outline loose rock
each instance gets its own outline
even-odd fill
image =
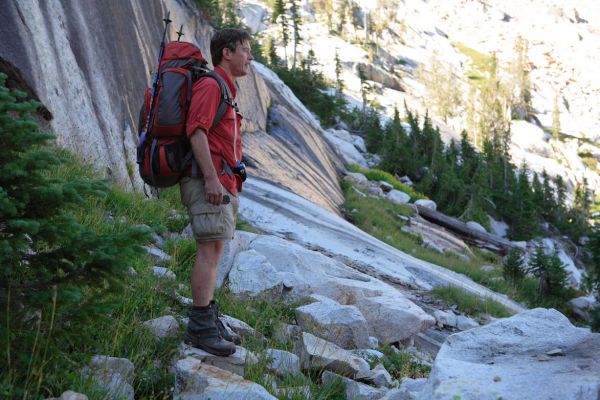
[[[175,386],[173,396],[173,400],[187,400],[191,399],[200,400],[229,399],[277,400],[274,396],[270,395],[265,388],[253,382],[244,379],[237,375],[214,366],[203,363],[199,360],[192,357],[188,357],[177,362],[175,368]]]

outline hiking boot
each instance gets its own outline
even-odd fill
[[[219,311],[217,306],[214,300],[211,300],[209,304],[213,311],[215,323],[219,332],[219,333],[224,340],[234,343],[236,345],[241,345],[241,339],[240,335],[236,334],[237,333],[231,331],[225,327],[223,322],[219,318]]]
[[[184,339],[185,343],[217,356],[228,356],[232,354],[236,351],[235,345],[231,342],[224,340],[221,336],[215,322],[213,308],[209,305],[201,307],[191,306],[189,312],[189,320]]]

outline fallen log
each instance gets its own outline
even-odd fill
[[[495,235],[470,228],[465,222],[459,220],[432,209],[418,205],[414,205],[417,212],[422,218],[455,232],[461,236],[467,241],[476,245],[476,246],[483,247],[489,250],[497,252],[505,253],[513,249],[520,249],[520,247],[508,240]]]

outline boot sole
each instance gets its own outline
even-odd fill
[[[184,343],[193,347],[207,352],[213,355],[218,356],[224,357],[229,356],[234,354],[236,350],[235,347],[230,351],[226,351],[221,352],[216,350],[213,348],[206,346],[199,345],[192,340],[185,338]]]

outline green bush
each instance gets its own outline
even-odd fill
[[[47,146],[53,136],[39,131],[31,115],[40,106],[35,101],[23,101],[24,93],[11,91],[4,86],[6,75],[0,73],[0,137],[3,147],[0,157],[0,285],[0,344],[5,351],[4,366],[0,373],[0,392],[3,397],[33,398],[51,392],[53,383],[47,375],[69,365],[72,361],[62,355],[66,349],[79,347],[91,339],[88,330],[81,328],[91,321],[109,317],[111,301],[103,294],[121,289],[125,274],[130,262],[143,251],[139,244],[148,239],[148,231],[141,228],[127,228],[115,233],[98,232],[77,221],[74,212],[90,198],[105,198],[109,189],[107,182],[77,178],[68,181],[49,175],[69,160],[63,154]]]

